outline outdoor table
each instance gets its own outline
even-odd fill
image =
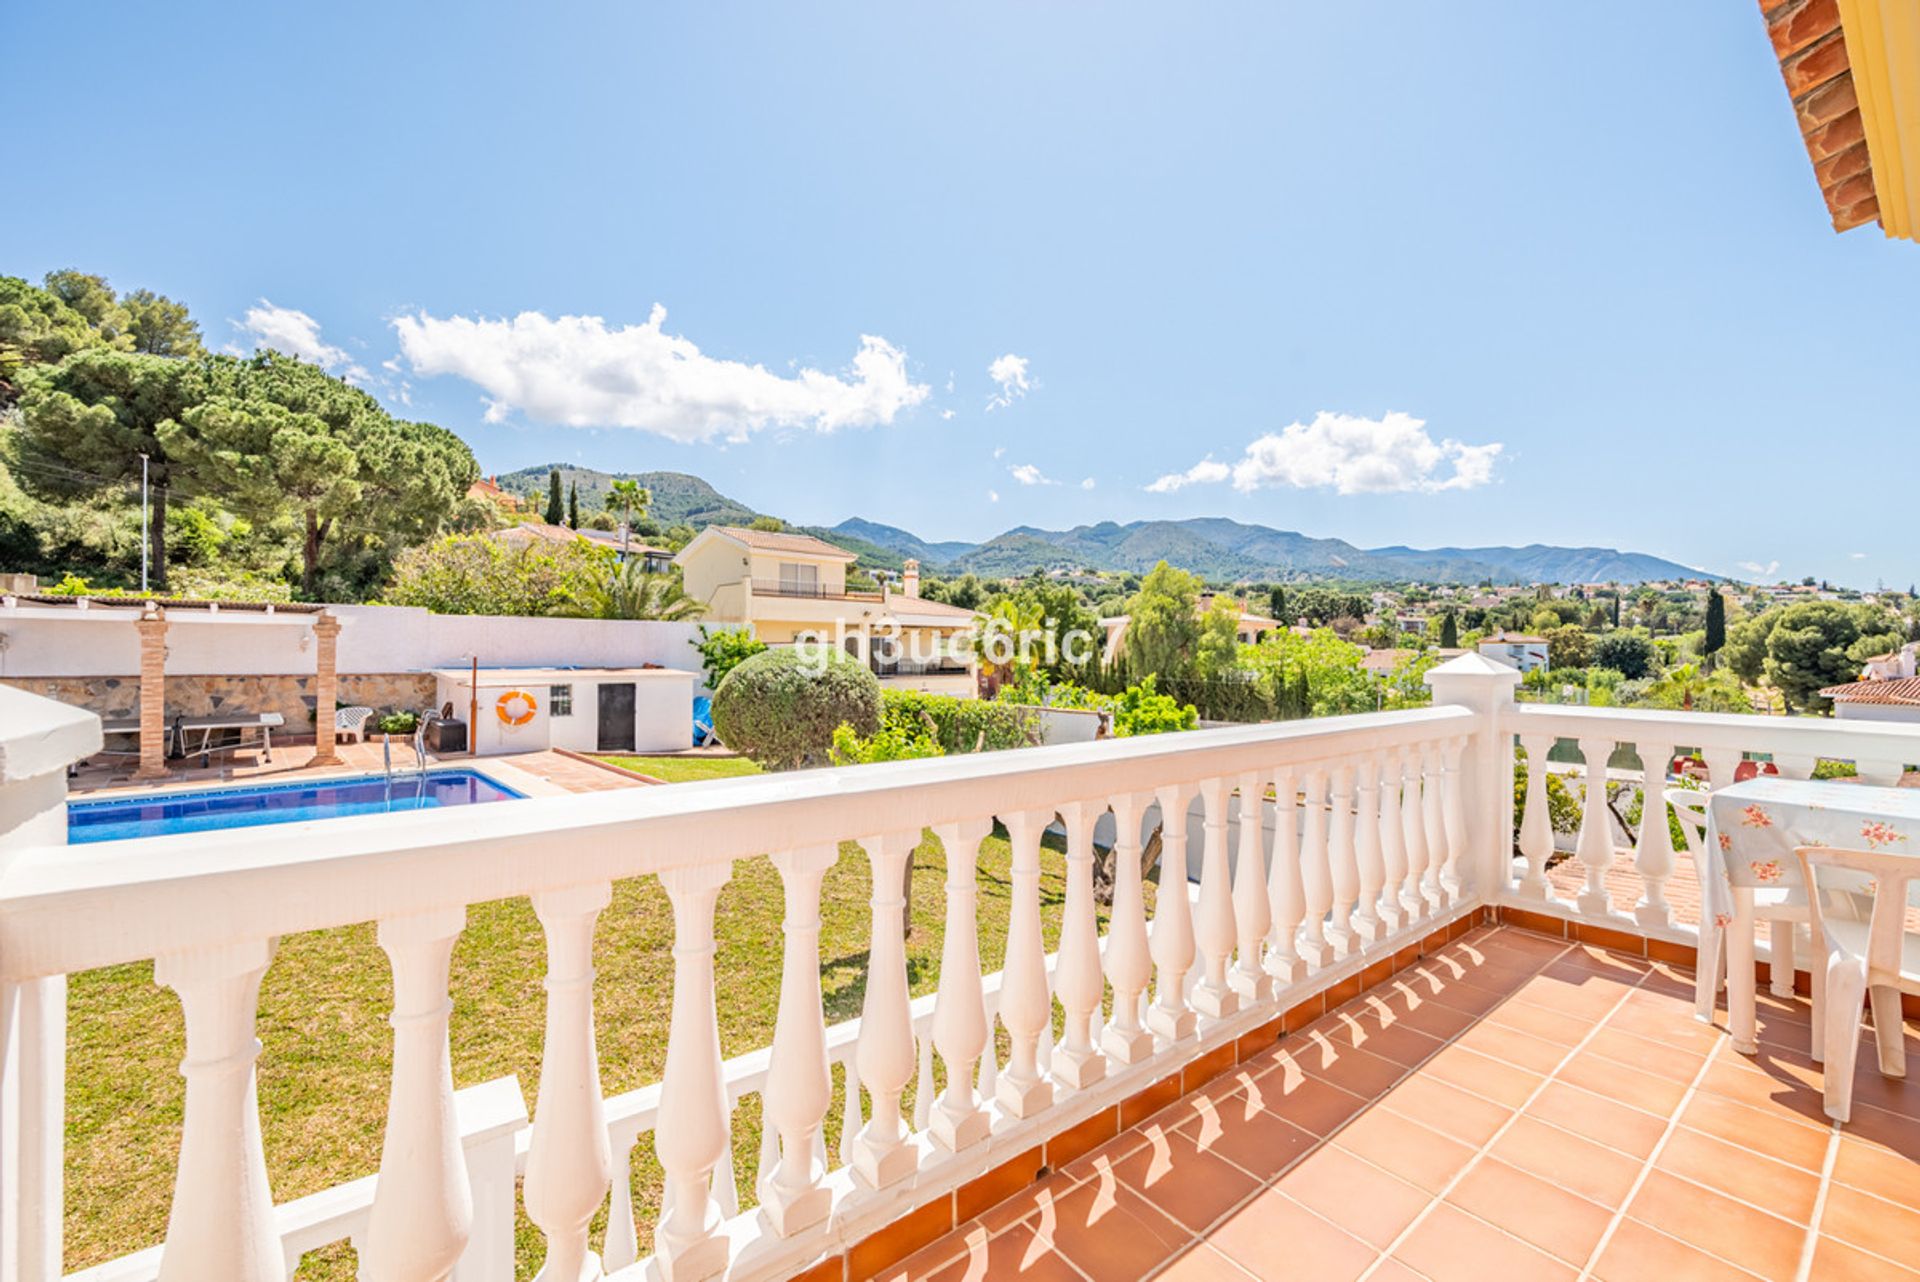
[[[261,736],[265,761],[271,761],[271,729],[284,725],[283,715],[274,712],[256,713],[238,712],[190,717],[177,717],[172,724],[176,748],[185,756],[200,755],[203,767],[207,763],[210,750],[227,751],[247,746],[249,732],[257,730]],[[216,748],[209,748],[214,733],[230,730],[239,732],[235,743]],[[193,731],[202,732],[197,750],[188,747],[188,736]]]
[[[1708,850],[1714,870],[1703,887],[1704,911],[1723,931],[1727,953],[1729,1027],[1736,1051],[1751,1054],[1756,1050],[1756,998],[1754,972],[1754,895],[1761,890],[1805,893],[1795,847],[1814,845],[1879,851],[1920,857],[1920,790],[1828,781],[1794,780],[1762,776],[1713,792],[1708,807]],[[1815,985],[1822,983],[1822,968],[1817,958],[1811,967]],[[1709,966],[1713,959],[1701,956],[1698,965]]]

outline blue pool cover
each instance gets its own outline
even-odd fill
[[[74,844],[381,813],[481,804],[519,798],[523,795],[471,770],[443,770],[396,775],[391,782],[384,776],[356,776],[315,783],[290,783],[180,792],[69,803],[68,838]]]

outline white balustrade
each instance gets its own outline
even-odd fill
[[[1052,1058],[1051,1075],[1077,1091],[1104,1077],[1106,1062],[1091,1034],[1092,1021],[1100,1007],[1104,990],[1094,894],[1092,833],[1095,821],[1106,808],[1105,803],[1067,803],[1060,812],[1067,835],[1066,889],[1055,974],[1055,990],[1064,1011],[1064,1031]]]
[[[1671,907],[1666,896],[1666,885],[1675,870],[1675,853],[1672,846],[1665,796],[1667,769],[1675,750],[1672,742],[1647,737],[1635,742],[1642,764],[1642,817],[1636,843],[1634,864],[1642,883],[1642,894],[1633,914],[1641,927],[1659,929],[1671,926]]]
[[[903,879],[908,858],[921,836],[914,832],[890,834],[865,841],[872,872],[871,932],[857,1064],[871,1099],[871,1114],[855,1142],[853,1169],[869,1188],[883,1188],[912,1174],[919,1160],[901,1113],[901,1098],[915,1071],[916,1061],[906,970]]]
[[[1378,762],[1368,756],[1356,763],[1355,820],[1355,860],[1358,876],[1358,899],[1351,919],[1362,948],[1385,939],[1386,925],[1379,912],[1379,901],[1385,877],[1379,821],[1378,786]]]
[[[1030,812],[1017,812],[1003,817],[1011,845],[1011,901],[998,1017],[1009,1033],[1009,1061],[998,1075],[996,1097],[1002,1109],[1020,1119],[1034,1115],[1052,1104],[1052,1083],[1040,1072],[1039,1049],[1051,1026],[1051,998],[1046,970],[1039,901],[1040,839],[1052,816]]]
[[[1451,903],[1443,880],[1453,859],[1444,818],[1444,752],[1441,744],[1431,743],[1424,746],[1425,776],[1422,798],[1422,822],[1426,838],[1428,865],[1424,886],[1429,900],[1437,910],[1445,910]]]
[[[1153,966],[1145,916],[1141,832],[1143,814],[1149,799],[1145,794],[1123,793],[1111,799],[1115,825],[1113,895],[1104,961],[1106,979],[1113,992],[1112,1016],[1101,1034],[1100,1044],[1107,1057],[1119,1066],[1145,1060],[1154,1050],[1153,1036],[1140,1020],[1141,1003],[1152,974]],[[1163,863],[1161,895],[1179,897],[1185,907],[1184,866],[1176,877],[1168,878]]]
[[[1305,810],[1301,841],[1301,865],[1305,910],[1299,952],[1315,970],[1329,965],[1334,958],[1333,945],[1326,933],[1326,918],[1333,905],[1333,886],[1328,849],[1327,774],[1322,769],[1311,769],[1305,774],[1304,803]]]
[[[1232,896],[1237,942],[1237,960],[1230,983],[1243,999],[1254,1002],[1270,1001],[1276,988],[1264,966],[1264,943],[1271,930],[1271,909],[1268,901],[1267,868],[1263,837],[1265,811],[1263,778],[1259,772],[1249,771],[1238,776],[1239,838],[1235,862]]]
[[[1228,825],[1229,783],[1225,778],[1203,780],[1200,790],[1204,808],[1202,870],[1196,916],[1196,943],[1201,963],[1201,975],[1189,998],[1199,1014],[1217,1020],[1233,1015],[1239,1008],[1239,997],[1227,983],[1227,970],[1235,942],[1235,924],[1228,854]]]
[[[1334,897],[1327,929],[1336,957],[1350,956],[1360,950],[1360,938],[1353,921],[1353,914],[1359,895],[1353,790],[1355,771],[1352,763],[1343,761],[1330,774],[1328,859]]]
[[[662,1216],[655,1234],[655,1259],[668,1282],[699,1282],[726,1270],[729,1243],[721,1231],[722,1208],[711,1187],[716,1166],[732,1164],[728,1143],[731,1108],[721,1073],[714,977],[714,921],[717,896],[732,874],[731,864],[707,864],[667,870],[660,875],[674,914],[674,989],[655,1149],[666,1176]]]
[[[1525,802],[1519,830],[1518,845],[1525,862],[1525,870],[1519,882],[1518,891],[1523,897],[1544,900],[1552,898],[1551,884],[1545,874],[1548,861],[1554,850],[1554,837],[1548,788],[1549,768],[1548,756],[1557,740],[1550,734],[1529,734],[1520,737],[1526,760],[1526,781]]]
[[[1403,899],[1408,876],[1405,840],[1400,821],[1403,756],[1396,750],[1383,754],[1379,770],[1377,812],[1373,818],[1378,828],[1383,876],[1378,912],[1389,933],[1396,933],[1412,918]]]
[[[991,826],[984,820],[943,824],[936,829],[947,860],[946,908],[939,987],[930,1037],[946,1069],[947,1086],[928,1116],[928,1129],[934,1140],[950,1152],[959,1152],[987,1140],[990,1118],[975,1088],[982,1055],[990,1051],[990,1027],[984,999],[977,933],[977,877],[979,846]]]
[[[1437,905],[1430,899],[1427,889],[1431,868],[1429,847],[1423,809],[1424,780],[1421,748],[1416,746],[1406,749],[1400,820],[1408,867],[1408,874],[1404,899],[1414,919],[1426,919],[1435,912]]]
[[[1268,891],[1272,923],[1272,944],[1266,963],[1268,971],[1281,986],[1294,983],[1305,977],[1306,967],[1298,948],[1297,939],[1306,910],[1298,830],[1300,816],[1294,774],[1283,768],[1275,777],[1275,844],[1268,876]]]
[[[372,1282],[445,1282],[460,1258],[472,1228],[473,1206],[455,1107],[448,1038],[451,1009],[448,981],[452,950],[465,921],[465,908],[455,907],[381,921],[377,940],[390,959],[395,1001],[390,1021],[395,1033],[391,1088],[380,1168],[365,1246],[360,1253],[361,1275]]]
[[[805,850],[774,853],[772,860],[782,879],[785,911],[782,979],[767,1080],[763,1093],[763,1145],[771,1146],[777,1161],[758,1191],[775,1233],[787,1238],[826,1219],[831,1203],[814,1151],[831,1103],[832,1081],[826,1051],[819,968],[820,900],[823,878],[839,857],[838,845],[826,844]],[[770,1156],[763,1147],[762,1166]]]
[[[1447,851],[1447,857],[1440,874],[1440,887],[1448,907],[1459,907],[1465,900],[1465,886],[1460,869],[1462,857],[1468,848],[1467,809],[1462,763],[1469,741],[1465,736],[1447,740],[1442,746],[1441,805],[1441,828]]]
[[[1585,870],[1585,885],[1576,900],[1584,915],[1611,916],[1611,902],[1606,883],[1607,874],[1615,859],[1611,814],[1607,802],[1607,763],[1614,746],[1612,737],[1584,736],[1578,740],[1584,763],[1585,791],[1580,830],[1576,845],[1576,855]]]
[[[1161,817],[1162,845],[1159,886],[1149,948],[1156,972],[1155,999],[1147,1015],[1148,1028],[1170,1042],[1181,1042],[1195,1035],[1196,1018],[1185,997],[1185,982],[1197,952],[1187,873],[1188,815],[1193,791],[1187,787],[1169,786],[1158,789],[1156,795]]]

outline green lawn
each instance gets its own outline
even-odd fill
[[[655,756],[603,755],[600,760],[671,783],[685,782],[759,774],[761,768],[749,758],[688,755]]]
[[[260,995],[259,1096],[266,1152],[276,1201],[303,1195],[377,1169],[390,1070],[389,973],[371,924],[283,938]],[[175,996],[153,984],[150,962],[73,975],[70,988],[66,1264],[72,1270],[156,1243],[163,1237],[181,1121],[183,1034]],[[517,899],[474,906],[453,959],[452,1063],[457,1087],[517,1073],[530,1109],[537,1089],[543,1017],[544,942],[528,901]],[[657,879],[620,882],[599,922],[595,957],[597,1029],[603,1087],[609,1095],[658,1080],[663,1071],[672,987],[671,912]],[[740,862],[718,905],[719,1022],[724,1053],[732,1056],[769,1043],[777,1010],[783,905],[779,875],[763,856]],[[829,1022],[857,1016],[864,992],[870,874],[864,854],[849,842],[825,882],[821,974]],[[916,852],[908,974],[915,996],[935,990],[941,949],[945,856],[931,835]],[[982,844],[978,933],[983,961],[998,969],[1009,904],[1009,846],[998,834]],[[759,1139],[759,1099],[750,1095],[735,1113],[734,1151],[743,1205],[749,1204]],[[632,1164],[643,1252],[658,1213],[661,1173],[643,1136]],[[1055,845],[1043,850],[1043,916],[1049,949],[1056,943],[1064,888],[1063,853]],[[353,1255],[345,1245],[306,1257],[297,1278],[349,1282]],[[544,1251],[540,1235],[521,1219],[519,1276],[530,1277]],[[750,762],[668,757],[671,764],[751,770]],[[828,1136],[838,1139],[840,1104],[836,1099]]]

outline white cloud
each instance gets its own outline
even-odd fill
[[[241,320],[233,323],[244,339],[250,341],[255,349],[268,348],[313,363],[353,383],[366,383],[369,378],[368,372],[352,359],[348,351],[323,341],[319,324],[311,315],[295,309],[280,307],[263,298],[257,305],[249,308]]]
[[[805,367],[786,378],[758,365],[706,356],[687,338],[664,333],[665,308],[656,304],[646,324],[610,328],[602,318],[524,312],[510,319],[437,318],[421,312],[394,321],[402,351],[416,376],[452,374],[478,385],[486,395],[488,421],[499,421],[517,410],[538,421],[577,427],[631,427],[683,442],[745,439],[750,432],[770,426],[805,427],[821,431],[888,424],[903,410],[924,402],[931,389],[909,379],[905,354],[882,338],[864,334],[850,369],[840,376]]]
[[[956,411],[950,408],[939,411],[939,415],[942,420],[949,421],[955,417]]]
[[[988,411],[1009,406],[1016,400],[1024,397],[1031,388],[1028,358],[1008,353],[991,362],[988,369],[989,377],[999,386],[999,391],[990,397],[987,403]]]
[[[997,490],[989,488],[986,493],[988,503],[998,503],[1000,500],[1000,496]]]
[[[1754,561],[1743,561],[1737,563],[1737,568],[1750,572],[1754,577],[1755,581],[1763,581],[1769,579],[1776,574],[1780,567],[1780,561],[1772,560],[1764,564]]]
[[[996,460],[1003,458],[1006,453],[1006,447],[1002,446],[996,446],[992,453],[992,457]]]
[[[1030,464],[1012,465],[1007,470],[1022,486],[1058,486],[1059,482],[1043,474],[1035,465]]]
[[[1868,554],[1864,552],[1856,551],[1848,554],[1850,560],[1862,560],[1866,559]]]
[[[1090,476],[1083,479],[1080,483],[1080,487],[1084,490],[1093,490],[1096,486],[1096,479]]]
[[[1192,484],[1207,483],[1216,483],[1227,480],[1231,474],[1231,469],[1225,464],[1207,457],[1184,472],[1163,475],[1145,487],[1148,492],[1159,493],[1173,492]]]

